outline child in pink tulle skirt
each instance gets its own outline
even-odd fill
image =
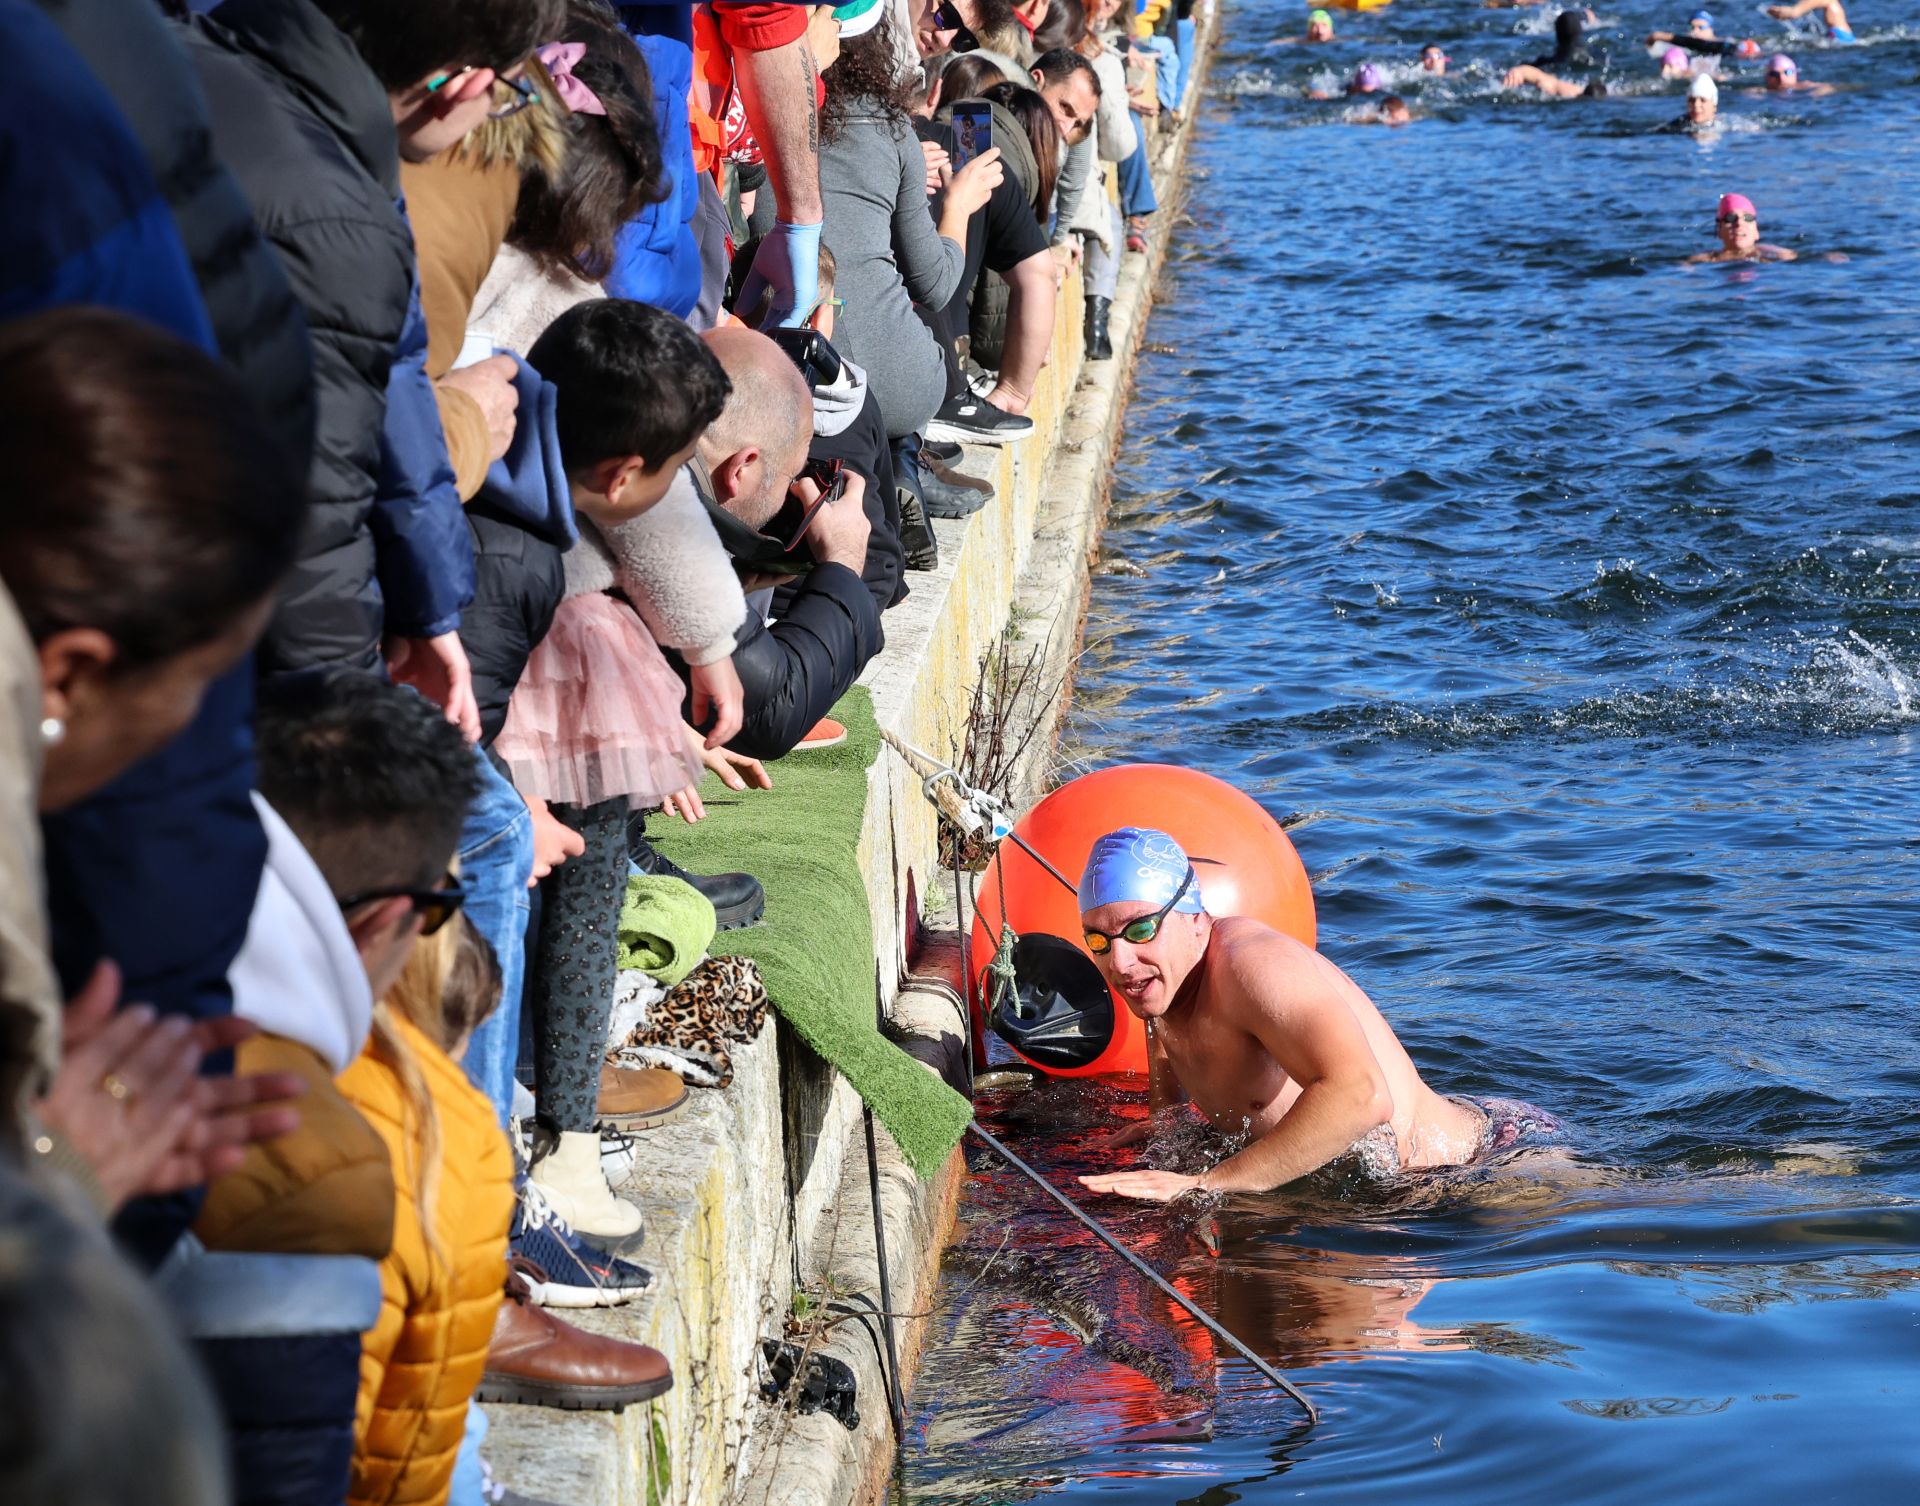
[[[623,600],[605,592],[591,591],[563,600],[546,637],[534,651],[513,694],[494,750],[505,762],[516,787],[523,795],[579,807],[622,798],[632,807],[657,806],[670,795],[698,782],[704,772],[681,717],[683,686],[633,608]]]

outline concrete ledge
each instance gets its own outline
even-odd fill
[[[820,1342],[857,1374],[861,1422],[854,1433],[822,1414],[799,1418],[759,1400],[761,1339],[779,1335],[799,1290],[841,1299],[880,1291],[862,1105],[845,1083],[776,1020],[754,1044],[734,1051],[735,1081],[726,1091],[697,1089],[681,1118],[640,1138],[638,1163],[623,1187],[647,1215],[645,1246],[634,1255],[657,1274],[647,1298],[620,1310],[566,1315],[590,1329],[655,1345],[672,1359],[677,1387],[650,1407],[609,1415],[490,1405],[489,1453],[497,1477],[522,1493],[575,1506],[801,1506],[879,1500],[894,1451],[877,1325],[841,1316]],[[1082,370],[1082,302],[1077,271],[1061,297],[1053,353],[1030,408],[1036,431],[1020,446],[968,452],[966,469],[995,481],[996,498],[970,520],[934,523],[943,559],[937,571],[909,575],[911,598],[886,615],[887,648],[866,673],[880,727],[945,760],[958,752],[981,659],[1015,624],[1021,641],[1046,645],[1044,685],[1063,682],[1078,639],[1128,379],[1177,198],[1190,112],[1182,131],[1150,140],[1162,207],[1146,257],[1126,257],[1111,319],[1116,359]],[[938,872],[935,814],[904,761],[884,750],[870,774],[860,848],[873,925],[877,1006],[895,1036],[964,1038],[956,942],[928,946],[921,916],[950,906],[950,880]],[[908,1316],[928,1308],[964,1165],[957,1153],[931,1181],[914,1177],[883,1130],[876,1127],[876,1162],[894,1310]],[[906,1390],[922,1325],[906,1318],[897,1327]],[[1045,697],[1031,709],[1051,740],[1059,709]],[[910,964],[936,980],[901,988]],[[1211,37],[1197,49],[1202,77]]]

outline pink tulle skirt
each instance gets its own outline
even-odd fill
[[[654,803],[700,779],[704,767],[692,751],[681,713],[684,689],[634,610],[614,597],[596,592],[567,598],[558,608],[548,635],[535,649],[512,696],[505,721],[494,747],[523,795],[583,806],[626,796],[635,806]]]

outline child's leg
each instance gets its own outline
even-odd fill
[[[535,1045],[537,1118],[546,1128],[559,1133],[592,1132],[597,1125],[600,1072],[607,1041],[617,969],[616,931],[628,873],[625,832],[628,802],[623,798],[586,806],[552,805],[555,817],[581,834],[586,851],[562,865],[542,886],[542,915],[534,964]]]

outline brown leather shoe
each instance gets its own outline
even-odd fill
[[[625,1406],[661,1395],[674,1385],[670,1366],[663,1353],[650,1347],[599,1336],[571,1326],[527,1300],[527,1285],[516,1257],[496,1323],[477,1399],[483,1402],[545,1406],[564,1409],[622,1411]],[[537,1280],[546,1279],[537,1267],[524,1263]]]
[[[626,1068],[603,1065],[600,1078],[598,1115],[600,1119],[622,1128],[642,1129],[655,1127],[673,1118],[688,1102],[688,1092],[680,1078],[670,1070],[656,1067]]]

